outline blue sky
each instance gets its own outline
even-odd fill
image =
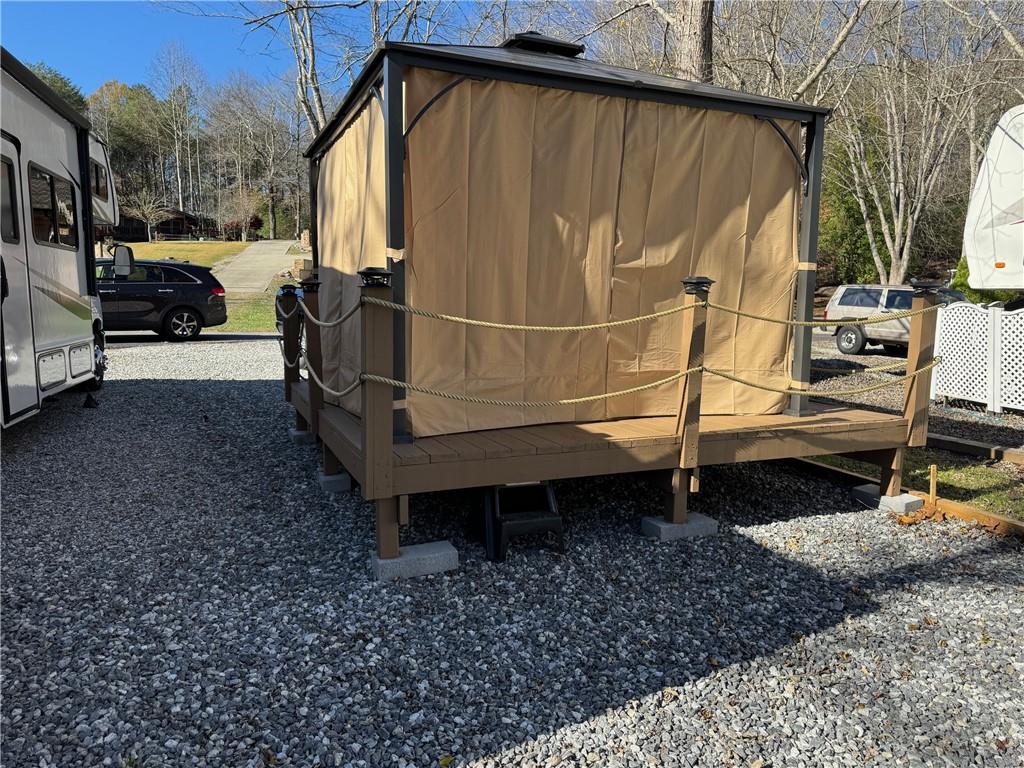
[[[218,82],[233,70],[245,70],[258,78],[285,73],[292,65],[292,55],[287,47],[273,40],[268,32],[257,30],[249,35],[241,20],[197,17],[151,2],[31,2],[4,0],[0,3],[0,43],[24,63],[43,61],[70,78],[87,95],[106,81],[114,79],[130,84],[149,82],[150,61],[161,47],[172,40],[181,42],[206,73],[211,82]],[[234,3],[224,3],[222,10],[227,13],[235,11]]]

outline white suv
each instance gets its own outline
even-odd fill
[[[910,286],[896,285],[840,285],[833,294],[826,307],[823,319],[832,322],[840,322],[845,319],[861,319],[875,315],[899,312],[911,308],[914,289]],[[868,343],[881,344],[887,352],[902,354],[909,342],[911,318],[901,318],[875,324],[840,326],[834,330],[837,348],[845,354],[860,354]],[[967,300],[964,295],[954,289],[940,288],[939,294],[944,304]]]

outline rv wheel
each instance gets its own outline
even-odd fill
[[[95,331],[94,336],[94,378],[82,385],[83,389],[90,392],[97,391],[101,389],[103,385],[106,367],[105,342],[105,336],[102,331]]]
[[[196,312],[187,308],[177,308],[169,311],[164,323],[164,336],[171,341],[184,341],[194,339],[199,335],[202,325],[202,320]]]

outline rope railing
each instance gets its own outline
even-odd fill
[[[362,302],[417,316],[471,326],[505,330],[531,332],[580,332],[635,324],[675,314],[692,308],[697,305],[681,305],[665,310],[621,320],[579,325],[554,326],[501,323],[479,320],[421,309],[370,296],[362,296]]]
[[[504,407],[551,407],[587,403],[637,393],[677,381],[691,373],[699,371],[701,367],[695,367],[656,381],[626,389],[594,395],[546,401],[525,401],[484,398],[444,391],[400,381],[387,377],[371,374],[361,374],[362,380],[403,388],[411,391],[466,403]]]
[[[280,315],[280,321],[287,320],[297,312],[301,311],[305,316],[309,320],[319,327],[334,327],[342,324],[352,317],[361,308],[361,303],[357,303],[335,320],[328,321],[324,321],[312,316],[309,309],[301,298],[297,298],[296,306],[287,312],[282,311],[280,299],[276,301],[276,308]]]
[[[808,369],[813,372],[847,374],[868,373],[883,372],[902,368],[906,366],[906,361],[899,361],[899,362],[878,366],[857,369],[851,368],[839,368],[820,366],[812,366]]]
[[[804,321],[769,317],[758,315],[708,301],[706,305],[710,308],[730,313],[742,317],[777,324],[800,327],[837,327],[875,324],[912,317],[938,310],[941,305],[937,304],[931,305],[917,309],[904,310],[856,319],[845,319],[837,321],[817,320]]]
[[[361,374],[347,387],[340,391],[334,390],[326,386],[321,380],[312,367],[308,365],[307,359],[307,370],[309,375],[325,394],[339,398],[343,398],[353,392],[360,387],[364,380],[365,374]]]
[[[787,387],[776,387],[747,380],[727,372],[703,366],[699,366],[682,371],[665,378],[627,389],[573,398],[540,401],[508,400],[479,397],[441,390],[374,374],[363,373],[345,389],[338,391],[325,385],[307,361],[308,373],[325,394],[342,398],[353,392],[364,382],[368,381],[419,393],[465,403],[503,407],[534,407],[539,408],[581,404],[633,394],[675,382],[697,371],[717,376],[750,387],[784,395],[841,397],[867,393],[903,383],[934,368],[941,363],[941,358],[936,357],[930,363],[902,376],[882,382],[859,387],[837,390],[794,389]],[[293,367],[306,357],[301,353],[295,362],[291,363],[285,358],[282,347],[282,355],[286,366]]]
[[[313,316],[301,298],[297,301],[297,308],[301,308],[307,320],[311,321],[317,326],[323,328],[335,327],[344,323],[360,310],[361,304],[357,303],[339,317],[334,320],[328,321],[323,321]]]
[[[799,396],[817,395],[832,397],[841,397],[867,393],[905,382],[932,369],[941,363],[941,358],[936,357],[929,363],[914,371],[899,377],[875,384],[841,390],[803,390],[788,388],[775,387],[746,380],[724,371],[703,367],[704,372],[750,387],[784,395]]]
[[[312,316],[300,297],[295,307],[287,313],[282,313],[282,319],[287,319],[300,310],[318,327],[333,327],[344,323],[356,313],[362,304],[370,304],[421,317],[477,327],[526,332],[578,332],[619,327],[648,321],[668,316],[700,306],[730,313],[737,316],[771,323],[799,327],[834,327],[870,325],[908,318],[938,310],[941,305],[936,304],[916,309],[904,310],[856,319],[845,319],[836,321],[818,320],[796,320],[770,317],[747,312],[709,301],[701,301],[635,317],[599,323],[554,326],[505,323],[480,320],[422,309],[371,296],[363,295],[360,301],[335,320],[324,321]],[[280,301],[277,305],[280,311]]]

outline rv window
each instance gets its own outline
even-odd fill
[[[108,189],[107,176],[105,168],[94,161],[90,161],[90,169],[92,192],[96,197],[105,202],[108,200]]]
[[[53,181],[57,211],[58,237],[60,244],[73,247],[77,247],[78,242],[77,225],[75,210],[74,190],[70,181],[57,177],[53,177]]]
[[[6,158],[2,158],[2,177],[0,177],[0,197],[2,197],[2,217],[0,217],[0,233],[4,242],[15,243],[19,242],[16,211],[17,207],[17,200],[14,169],[11,161]]]
[[[51,243],[56,241],[54,208],[51,191],[51,177],[47,174],[34,167],[29,168],[29,185],[32,213],[32,225],[33,235],[36,241],[42,243]]]
[[[37,243],[75,248],[78,242],[74,192],[71,182],[30,165],[29,170],[29,185],[32,214],[32,225],[33,235]]]

